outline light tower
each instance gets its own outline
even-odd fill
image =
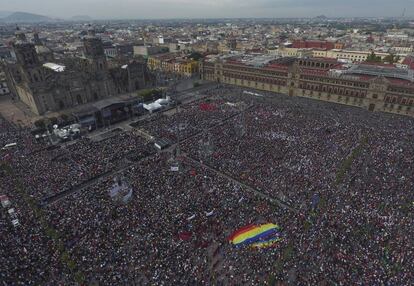
[[[182,125],[179,119],[179,115],[178,96],[177,87],[179,83],[179,82],[175,74],[173,74],[173,78],[172,83],[167,92],[167,94],[175,101],[176,123],[175,121],[176,129],[176,139],[177,139],[175,148],[171,152],[171,157],[169,161],[170,171],[176,172],[180,172],[182,168],[182,166],[179,160],[181,153],[180,144],[181,136],[180,134]]]
[[[239,116],[239,120],[237,122],[236,120],[236,125],[235,127],[237,135],[241,138],[245,136],[247,132],[246,120],[245,115],[245,110],[246,109],[242,110]]]
[[[199,141],[199,148],[200,157],[203,158],[207,159],[213,154],[214,150],[214,146],[211,132],[206,129],[204,129],[202,133],[202,136],[200,140]]]

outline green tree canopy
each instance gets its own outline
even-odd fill
[[[372,51],[370,55],[368,56],[366,61],[369,62],[381,62],[381,57],[378,56]]]
[[[194,52],[190,54],[189,57],[190,58],[196,61],[201,60],[199,59],[203,58],[202,54],[198,52]]]
[[[383,61],[389,63],[394,64],[392,63],[396,63],[400,61],[400,57],[398,55],[390,54],[391,55],[387,55],[384,59]]]

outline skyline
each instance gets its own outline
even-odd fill
[[[407,17],[414,15],[414,0],[397,0],[393,1],[381,0],[369,0],[365,1],[351,0],[346,2],[335,0],[259,0],[255,1],[243,0],[154,0],[149,3],[142,0],[121,0],[117,1],[109,0],[82,0],[64,1],[42,0],[18,0],[2,4],[2,11],[14,11],[33,13],[46,16],[65,19],[78,15],[87,15],[95,19],[154,19],[193,18],[299,18],[314,17],[320,15],[325,15],[329,17],[400,17],[404,10]]]

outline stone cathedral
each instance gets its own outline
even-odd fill
[[[134,60],[124,62],[108,62],[104,53],[103,43],[100,38],[96,36],[94,29],[89,29],[83,40],[83,55],[68,57],[56,62],[51,51],[41,43],[37,34],[34,34],[34,41],[28,41],[25,34],[17,29],[16,38],[13,44],[13,49],[17,59],[12,62],[3,62],[6,77],[12,93],[30,108],[36,115],[42,115],[49,111],[58,111],[117,95],[133,92],[137,90],[151,85],[152,77],[147,69],[146,62]]]

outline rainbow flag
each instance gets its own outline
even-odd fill
[[[271,223],[260,225],[249,225],[241,228],[234,232],[228,239],[231,243],[237,246],[244,246],[242,245],[250,246],[256,248],[266,248],[272,246],[277,242],[281,240],[281,235],[279,226],[275,224]]]

